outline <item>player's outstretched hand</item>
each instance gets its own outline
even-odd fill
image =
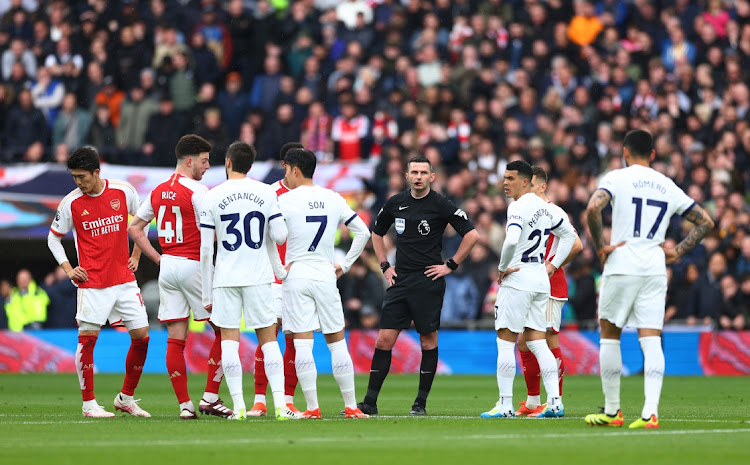
[[[87,271],[83,267],[77,266],[67,273],[69,279],[79,282],[86,282],[89,280]]]
[[[137,271],[139,263],[139,259],[137,259],[131,256],[128,260],[128,269],[133,272]]]
[[[623,242],[613,245],[606,245],[596,253],[599,257],[603,266],[605,264],[608,257],[614,250],[626,244],[625,240]]]
[[[497,281],[500,285],[504,278],[511,274],[520,270],[520,268],[516,267],[518,268],[509,268],[504,272],[499,272],[498,280]]]
[[[395,267],[391,266],[385,271],[384,276],[387,282],[389,288],[391,286],[395,283],[395,277],[397,277],[397,275],[395,271]]]
[[[661,246],[664,252],[666,261],[667,264],[671,264],[677,261],[680,257],[676,250],[673,248],[667,248],[662,245],[663,246]]]
[[[344,273],[340,264],[335,264],[337,265],[334,265],[336,276],[337,280],[338,279],[345,274]]]

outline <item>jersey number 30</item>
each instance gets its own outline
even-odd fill
[[[243,220],[244,238],[244,243],[252,249],[258,249],[262,246],[263,240],[263,235],[265,228],[265,217],[261,212],[255,211],[251,211],[245,215]],[[235,236],[236,240],[232,244],[225,240],[221,242],[225,249],[229,251],[234,251],[239,249],[243,242],[243,233],[235,227],[241,218],[239,213],[220,215],[221,221],[229,221],[229,225],[227,225],[226,230],[227,234]],[[257,219],[257,234],[258,240],[254,241],[252,237],[252,231],[251,227],[253,219]]]

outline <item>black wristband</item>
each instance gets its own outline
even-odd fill
[[[446,261],[445,265],[449,267],[451,270],[455,271],[459,266],[459,264],[455,262],[452,258],[451,258]]]
[[[381,264],[379,265],[382,272],[385,273],[386,270],[391,267],[391,265],[388,261],[384,261],[379,263]]]

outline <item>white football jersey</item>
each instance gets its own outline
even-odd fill
[[[550,284],[544,263],[544,259],[548,237],[552,231],[561,237],[574,237],[575,232],[567,217],[551,204],[546,202],[534,193],[528,193],[523,195],[516,201],[510,204],[507,211],[507,222],[506,231],[516,227],[521,228],[521,234],[508,268],[519,268],[519,271],[507,275],[500,285],[530,292],[550,292]]]
[[[213,287],[237,287],[270,283],[275,281],[267,249],[264,243],[272,240],[269,233],[270,221],[284,221],[278,207],[276,194],[269,185],[247,178],[234,180],[228,180],[209,191],[203,199],[200,223],[201,227],[216,229],[217,251]]]
[[[350,224],[357,216],[342,196],[335,192],[318,186],[300,186],[278,197],[279,207],[285,219],[289,233],[286,245],[286,263],[294,262],[289,273],[289,278],[302,278],[319,281],[336,282],[334,266],[334,248],[338,223]]]
[[[609,256],[604,267],[603,275],[613,274],[645,276],[666,274],[665,256],[660,246],[665,240],[665,236],[671,217],[675,214],[685,214],[695,205],[694,201],[689,197],[669,178],[651,168],[640,165],[633,165],[626,168],[611,171],[602,178],[598,188],[606,191],[611,195],[612,213],[612,230],[610,244],[616,244],[626,241],[625,245],[616,249]]]

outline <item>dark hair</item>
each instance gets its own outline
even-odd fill
[[[431,174],[433,172],[434,172],[432,164],[429,159],[421,155],[419,155],[412,157],[407,163],[407,171],[409,168],[410,164],[415,163],[426,163],[429,165]]]
[[[533,170],[530,164],[525,161],[521,160],[517,160],[507,164],[506,171],[517,171],[520,178],[524,178],[530,180],[533,176]]]
[[[251,169],[256,157],[256,151],[254,147],[244,142],[237,141],[231,144],[227,150],[226,157],[232,161],[232,171],[245,174]]]
[[[629,151],[632,156],[639,158],[650,158],[653,148],[653,139],[650,133],[641,129],[636,129],[626,133],[623,144]]]
[[[190,156],[195,156],[206,152],[210,152],[212,148],[212,144],[200,136],[193,134],[188,134],[181,137],[178,142],[175,149],[175,153],[178,161]]]
[[[285,163],[291,167],[297,167],[302,173],[305,178],[312,178],[315,171],[317,161],[314,153],[309,150],[301,148],[293,148],[287,152],[284,159]]]
[[[281,161],[285,161],[285,157],[288,152],[293,149],[304,149],[304,147],[302,143],[298,142],[288,142],[282,146],[279,153]]]
[[[539,179],[545,184],[548,180],[546,171],[544,169],[537,165],[533,165],[532,167],[532,171],[533,175]]]
[[[67,161],[67,167],[70,171],[78,169],[87,171],[93,174],[95,170],[100,169],[100,162],[99,155],[95,149],[89,146],[77,148],[68,158]]]

